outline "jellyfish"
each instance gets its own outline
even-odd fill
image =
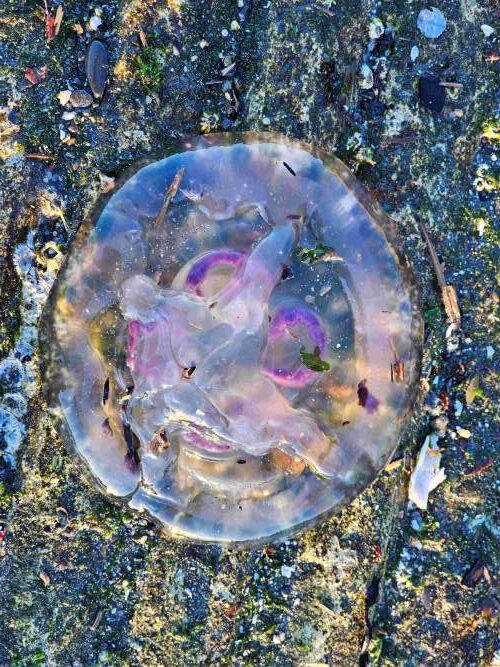
[[[198,540],[235,544],[253,544],[281,537],[319,520],[361,491],[373,479],[399,442],[414,398],[419,369],[421,330],[416,281],[400,250],[395,227],[338,159],[309,147],[274,135],[209,135],[173,146],[167,157],[139,167],[81,227],[45,309],[41,336],[45,385],[49,404],[71,449],[104,493],[157,520],[170,534]]]

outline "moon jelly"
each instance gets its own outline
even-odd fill
[[[272,134],[209,135],[182,142],[161,160],[139,165],[103,204],[97,214],[80,228],[45,311],[41,335],[44,352],[45,385],[67,441],[105,492],[159,521],[170,533],[197,540],[236,544],[263,542],[282,537],[316,521],[355,496],[372,481],[396,447],[415,394],[421,346],[421,325],[414,281],[399,251],[393,225],[341,162],[325,153]]]

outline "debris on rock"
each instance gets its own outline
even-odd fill
[[[440,467],[441,457],[440,449],[438,445],[438,436],[434,433],[426,438],[419,453],[416,466],[410,478],[409,491],[409,498],[419,509],[427,510],[428,499],[429,493],[447,478],[444,469]]]

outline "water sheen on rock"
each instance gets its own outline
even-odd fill
[[[398,244],[390,222],[338,159],[276,135],[230,134],[199,137],[177,145],[168,157],[138,168],[110,197],[99,213],[80,228],[45,311],[42,333],[46,388],[68,442],[106,492],[157,519],[173,534],[207,541],[250,543],[280,537],[315,521],[358,494],[385,464],[398,442],[414,393],[419,367],[421,324],[411,275],[394,246]]]

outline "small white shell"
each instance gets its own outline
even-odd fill
[[[482,24],[481,27],[481,29],[483,33],[486,37],[490,37],[495,31],[496,30],[492,27],[486,24]]]
[[[436,39],[446,30],[446,18],[440,10],[434,7],[430,9],[422,9],[419,14],[417,21],[417,26],[424,36],[429,38]]]

